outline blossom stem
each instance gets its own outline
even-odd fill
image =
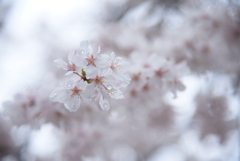
[[[81,77],[82,79],[82,76],[76,72],[72,72],[75,74]]]
[[[89,78],[88,80],[85,76],[82,76],[76,72],[72,72],[77,75],[78,75],[81,79],[85,81],[89,84],[89,83],[93,83],[92,82]]]

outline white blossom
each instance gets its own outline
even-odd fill
[[[127,74],[127,73],[130,68],[130,63],[129,63],[121,58],[122,57],[116,57],[115,59],[115,54],[113,51],[111,54],[111,64],[110,69],[112,73],[111,73],[116,79],[120,79],[122,81],[122,85],[125,87],[129,84],[131,79]]]
[[[77,56],[78,55],[80,55],[76,52],[78,51],[72,51],[70,52],[69,52],[68,56],[68,60],[69,64],[68,64],[63,60],[60,58],[59,58],[55,60],[54,59],[54,63],[58,68],[62,68],[64,70],[69,71],[64,75],[69,75],[76,71],[77,70],[77,66],[81,66],[80,65],[78,62],[77,64],[75,60]]]
[[[109,67],[111,62],[111,58],[110,55],[106,54],[102,54],[98,52],[92,52],[90,45],[88,41],[82,41],[80,47],[80,52],[82,53],[82,57],[85,61],[85,65],[84,70],[85,70],[87,74],[87,78],[95,77],[97,75],[98,71],[98,69],[104,68],[108,68]]]
[[[110,75],[104,76],[98,75],[95,79],[91,79],[94,81],[95,87],[96,93],[97,91],[96,99],[99,99],[99,104],[102,110],[107,110],[109,109],[109,105],[108,98],[109,97],[116,99],[122,99],[124,98],[122,93],[120,89],[119,88],[121,84],[121,81],[116,80],[115,78]]]
[[[119,99],[123,99],[124,97],[120,89],[120,88],[125,87],[129,84],[131,79],[127,74],[130,64],[123,60],[119,57],[115,58],[115,54],[113,52],[111,55],[105,54],[100,54],[100,47],[98,52],[93,52],[90,45],[88,41],[82,41],[80,47],[80,51],[70,52],[68,56],[69,65],[60,58],[54,61],[56,65],[64,70],[68,70],[67,75],[74,73],[80,77],[80,79],[77,83],[73,81],[67,81],[64,87],[58,87],[51,93],[49,97],[51,101],[63,103],[66,108],[70,111],[76,111],[79,107],[83,98],[88,104],[94,96],[95,100],[99,100],[99,104],[102,110],[106,110],[106,111],[110,109],[108,98]]]
[[[82,80],[78,82],[71,81],[67,81],[63,87],[58,87],[54,90],[52,92],[49,97],[50,100],[54,102],[58,102],[63,103],[66,108],[70,111],[73,112],[77,110],[80,107],[82,99],[86,100],[87,103],[88,97],[82,91],[86,89],[87,83]]]

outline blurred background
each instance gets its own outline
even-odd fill
[[[240,161],[239,107],[240,63],[240,0],[208,0],[204,1],[196,0],[0,0],[0,81],[1,85],[0,100],[1,106],[0,133],[0,158],[4,161],[31,161],[64,160],[103,161],[107,160],[120,161]],[[79,49],[81,40],[89,40],[95,48],[99,45],[104,53],[114,52],[131,63],[132,67],[129,73],[133,81],[124,92],[125,101],[111,101],[112,109],[108,112],[103,112],[97,108],[96,104],[86,105],[76,113],[68,113],[61,104],[51,103],[48,99],[51,90],[57,87],[59,83],[65,79],[64,72],[54,66],[53,60],[60,58],[67,60],[68,51]]]

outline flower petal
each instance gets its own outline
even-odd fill
[[[112,88],[114,89],[109,90],[108,92],[110,97],[116,99],[123,99],[124,97],[121,91],[122,90],[116,89]]]
[[[98,69],[94,66],[92,65],[88,65],[90,66],[86,66],[84,69],[84,70],[86,73],[86,77],[87,79],[94,78],[96,77],[98,73]]]
[[[126,61],[119,57],[117,57],[115,61],[116,69],[117,70],[122,73],[126,73],[130,68],[131,67],[129,62]]]
[[[99,69],[98,68],[98,73],[97,71],[98,75],[99,76],[106,76],[107,75],[112,71],[111,68],[107,67]]]
[[[78,110],[81,104],[81,100],[79,96],[72,96],[74,97],[70,97],[68,101],[65,103],[64,102],[64,106],[71,112],[74,112]]]
[[[66,82],[65,83],[65,88],[68,89],[73,89],[75,86],[76,84],[77,83],[71,80]]]
[[[108,99],[108,94],[106,89],[101,85],[97,85],[98,88],[100,93],[103,98],[104,99]]]
[[[109,55],[105,54],[100,54],[94,62],[97,67],[103,68],[109,66],[110,66],[111,62],[111,57]]]
[[[82,41],[80,44],[80,51],[82,55],[83,53],[84,57],[88,57],[92,52],[92,49],[91,49],[89,41]]]
[[[94,83],[90,83],[92,84],[87,85],[86,89],[83,91],[81,91],[81,96],[85,102],[89,104],[91,100],[95,95],[95,88],[94,90],[95,86]]]
[[[59,68],[63,68],[61,69],[67,70],[68,68],[67,67],[67,63],[60,58],[58,59],[57,59],[53,61],[55,65]]]
[[[77,51],[75,49],[74,51],[70,51],[68,54],[68,58],[69,64],[72,64],[73,62],[73,58],[76,53],[77,55]]]
[[[103,84],[106,86],[110,84],[111,85],[115,88],[116,88],[120,87],[122,83],[121,80],[117,80],[117,79],[110,75],[108,75],[104,77],[103,80]]]
[[[102,110],[107,111],[111,108],[110,107],[109,104],[108,99],[104,99],[101,95],[99,102],[99,104]]]
[[[51,93],[49,97],[49,101],[50,100],[54,102],[60,102],[61,103],[65,101],[68,96],[68,94],[63,88],[59,87],[55,89],[51,92]]]
[[[115,70],[110,69],[110,70],[109,74],[110,72],[112,76],[117,80],[121,80],[121,87],[125,87],[130,83],[131,79],[129,76],[130,75],[125,74]]]
[[[82,80],[80,80],[80,81],[76,83],[77,88],[81,90],[85,90],[88,84],[84,81]]]
[[[81,55],[77,54],[73,56],[73,58],[72,62],[77,66],[81,68],[85,67],[87,63],[87,60]]]
[[[68,71],[65,75],[67,76],[73,74],[74,71]]]

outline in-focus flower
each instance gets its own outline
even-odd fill
[[[79,63],[76,63],[76,56],[80,54],[77,53],[77,51],[71,51],[70,53],[69,51],[68,58],[69,64],[68,64],[63,60],[60,58],[59,58],[55,60],[54,59],[54,63],[58,68],[62,68],[64,70],[69,71],[64,75],[69,75],[76,71],[77,71],[77,66],[79,66]]]
[[[70,111],[73,112],[77,110],[79,108],[81,104],[81,100],[83,99],[87,102],[89,102],[89,96],[82,91],[85,90],[87,86],[87,83],[82,80],[78,82],[71,81],[67,81],[64,86],[65,87],[59,87],[52,91],[51,95],[50,93],[49,99],[54,102],[58,102],[63,103],[66,108]]]
[[[88,104],[93,97],[95,97],[95,100],[99,100],[99,103],[102,110],[108,110],[110,106],[109,105],[108,98],[118,99],[122,99],[124,98],[120,88],[125,87],[129,84],[131,79],[127,74],[130,64],[123,60],[119,57],[115,58],[115,54],[113,52],[111,55],[107,54],[100,54],[100,46],[98,52],[93,52],[90,45],[89,41],[82,41],[80,46],[80,50],[78,53],[77,51],[71,52],[68,54],[69,65],[61,59],[58,59],[54,61],[57,66],[58,67],[69,71],[65,74],[68,75],[74,73],[80,77],[78,82],[76,83],[73,81],[68,81],[64,87],[59,87],[52,92],[50,96],[50,100],[57,102],[63,103],[68,110],[72,111],[76,111],[79,107],[81,103],[81,99],[84,99]]]
[[[124,98],[122,93],[120,89],[119,89],[121,86],[121,81],[114,78],[113,76],[109,75],[104,75],[107,73],[103,73],[99,72],[95,79],[92,79],[93,85],[94,83],[94,88],[97,94],[96,95],[96,100],[99,99],[99,104],[102,110],[106,110],[106,111],[110,108],[108,100],[109,97],[116,99],[122,99]]]
[[[85,59],[86,66],[84,68],[87,74],[87,78],[93,77],[97,77],[96,76],[98,72],[98,69],[104,68],[108,68],[109,67],[111,63],[111,59],[110,55],[106,54],[101,54],[100,51],[100,47],[98,52],[92,52],[91,48],[90,47],[90,43],[87,41],[82,41],[80,47],[80,51],[82,54],[83,59]],[[79,59],[81,59],[80,56]]]

